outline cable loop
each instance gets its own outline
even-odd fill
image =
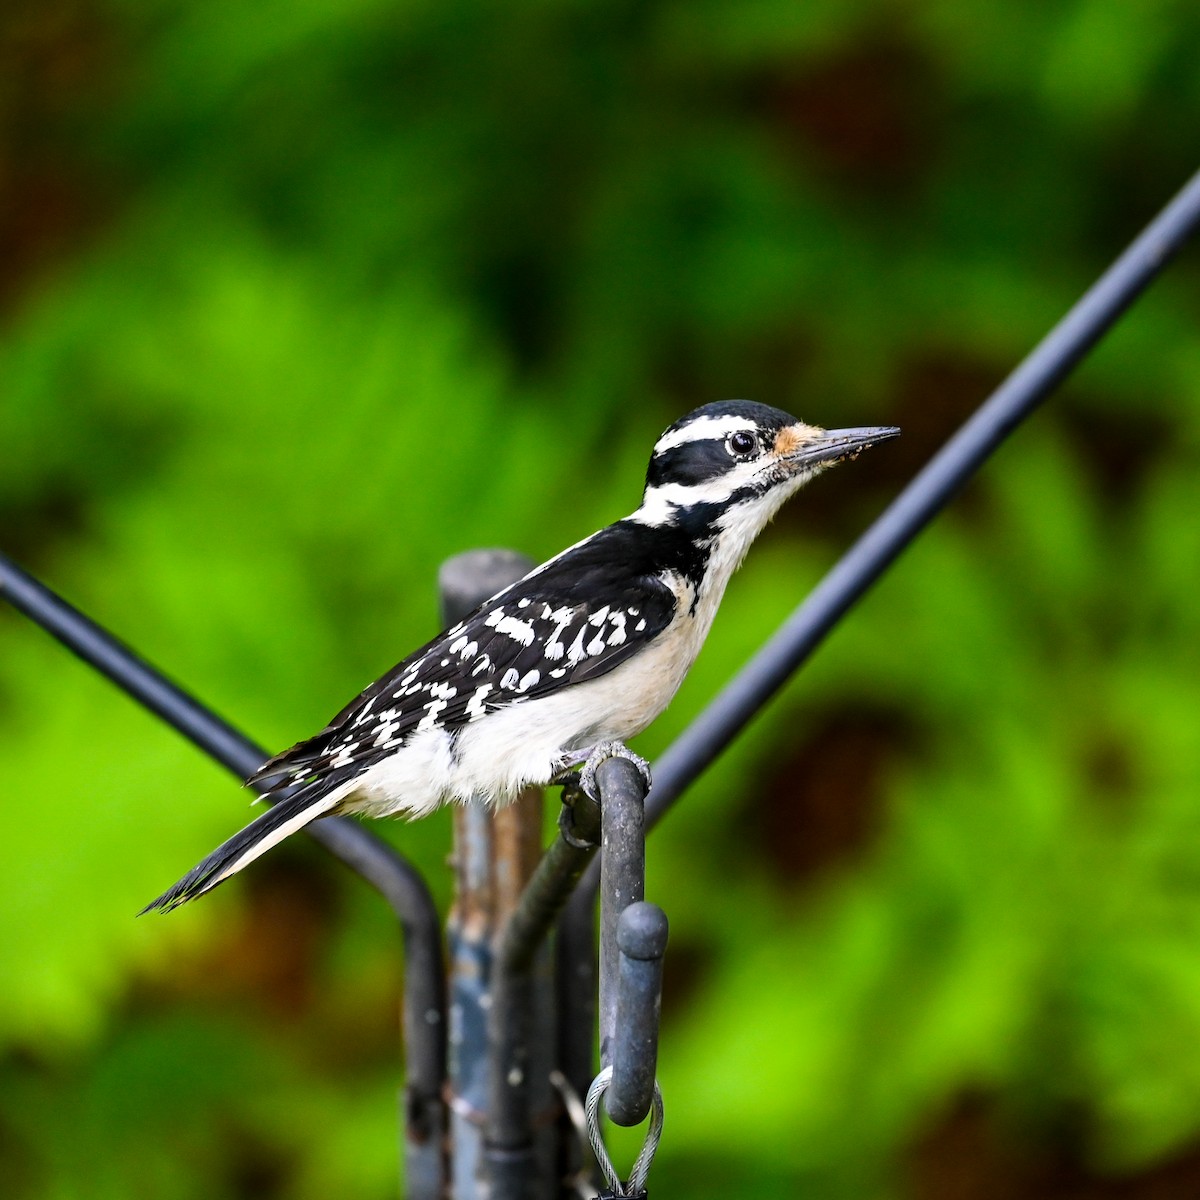
[[[630,1197],[644,1194],[646,1180],[661,1138],[664,1116],[663,1097],[658,1083],[655,1079],[649,1127],[642,1147],[637,1157],[627,1182],[623,1183],[617,1175],[605,1146],[600,1128],[599,1105],[612,1080],[612,1066],[607,1066],[595,1077],[586,1097],[585,1108],[588,1136],[601,1172],[613,1196],[618,1197]]]

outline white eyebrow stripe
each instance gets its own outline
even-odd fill
[[[756,431],[758,426],[750,419],[743,416],[726,415],[718,417],[707,416],[699,418],[678,429],[666,432],[656,444],[654,450],[655,455],[694,441],[719,439],[739,430]]]

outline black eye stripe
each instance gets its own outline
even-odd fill
[[[647,478],[648,485],[655,486],[671,483],[686,485],[700,484],[724,474],[729,468],[729,456],[724,440],[697,440],[657,453],[650,463]]]

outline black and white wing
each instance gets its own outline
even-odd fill
[[[599,553],[593,538],[545,565],[499,594],[392,669],[349,704],[318,734],[267,761],[247,782],[277,799],[327,776],[335,787],[395,752],[419,730],[434,727],[456,730],[518,700],[530,700],[608,673],[643,648],[669,625],[677,605],[674,593],[658,577],[615,567],[609,553]]]

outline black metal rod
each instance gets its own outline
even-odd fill
[[[622,912],[617,927],[619,966],[617,1009],[612,1044],[612,1078],[604,1097],[605,1110],[616,1125],[629,1126],[639,1124],[649,1113],[653,1098],[658,1053],[663,965],[669,930],[666,914],[659,906],[642,901],[631,904]]]
[[[1013,430],[1062,381],[1185,244],[1200,223],[1200,175],[1199,171],[1006,379],[945,444],[767,642],[654,764],[654,785],[647,800],[647,821],[654,825],[814,650],[854,603],[945,506]]]
[[[594,906],[577,904],[573,895],[559,918],[554,937],[554,982],[557,1017],[555,1058],[564,1081],[577,1098],[586,1096],[594,1075],[597,1019],[597,953]],[[564,1111],[560,1121],[559,1152],[559,1178],[564,1179],[576,1178],[584,1168],[584,1150],[568,1112]]]
[[[502,933],[496,963],[490,1019],[493,1072],[487,1138],[489,1162],[493,1156],[500,1168],[529,1145],[532,1119],[529,1102],[528,1055],[531,978],[537,954],[587,866],[600,846],[600,814],[596,804],[576,788],[566,792],[559,834],[543,856]]]
[[[601,1066],[611,1065],[619,990],[619,955],[617,931],[620,918],[627,906],[644,900],[645,882],[645,782],[637,768],[628,759],[613,757],[602,762],[595,773],[601,796],[602,848],[600,866],[599,1038]]]
[[[559,1016],[558,1041],[558,1063],[565,1079],[578,1096],[585,1096],[593,1078],[597,1019],[597,951],[595,929],[594,893],[587,893],[586,889],[577,889],[564,909],[558,923],[555,939],[556,990]]]
[[[140,658],[132,650],[7,558],[0,554],[0,596],[50,634],[76,656],[102,674],[137,701],[243,780],[267,757],[259,747]]]
[[[544,942],[583,871],[600,847],[600,810],[579,788],[572,788],[564,798],[568,803],[563,810],[559,834],[547,850],[525,890],[503,934],[499,959],[505,971],[524,971],[530,969],[539,948]]]
[[[405,1096],[406,1131],[411,1195],[431,1198],[441,1193],[422,1182],[434,1170],[432,1156],[441,1154],[440,1142],[444,1119],[441,1091],[445,1070],[445,1000],[440,927],[436,908],[425,882],[408,861],[361,826],[344,818],[325,818],[309,826],[305,832],[382,894],[397,917],[403,930],[407,963],[404,1012],[407,1076]],[[132,650],[7,558],[0,554],[0,595],[80,658],[243,780],[269,756],[265,751],[138,656]]]

